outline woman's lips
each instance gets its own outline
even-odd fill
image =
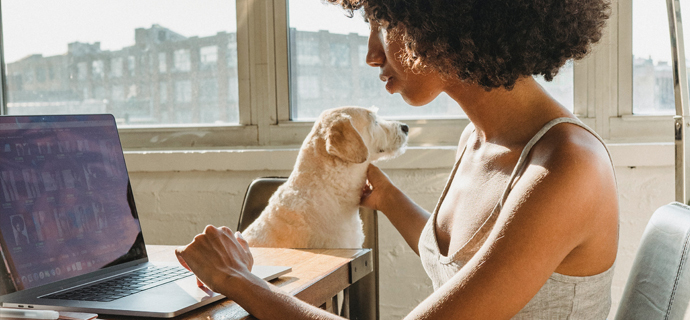
[[[392,88],[392,80],[395,79],[391,76],[381,74],[379,77],[381,81],[385,82],[385,88],[388,92],[392,94],[393,93]]]
[[[394,78],[390,77],[386,79],[385,88],[389,93],[393,94],[393,82]]]

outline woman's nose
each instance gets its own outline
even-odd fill
[[[366,62],[369,66],[374,67],[380,67],[384,64],[385,60],[385,53],[383,49],[383,46],[379,37],[380,36],[378,32],[373,32],[373,30],[370,34],[368,42],[368,51],[366,57]]]

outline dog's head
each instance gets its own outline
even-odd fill
[[[320,135],[325,140],[327,153],[346,162],[357,163],[363,163],[397,156],[404,153],[407,141],[408,126],[400,122],[384,120],[378,117],[376,110],[357,107],[342,107],[324,111],[317,122]]]

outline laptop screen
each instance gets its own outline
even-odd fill
[[[111,115],[65,115],[61,116],[12,116],[0,117],[0,242],[5,263],[0,270],[7,269],[5,293],[31,288],[80,275],[103,268],[146,257],[145,249],[120,142],[114,119]]]

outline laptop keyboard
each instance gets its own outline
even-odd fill
[[[136,270],[125,275],[113,278],[106,281],[90,285],[56,293],[41,297],[52,299],[89,301],[108,302],[118,299],[149,289],[193,275],[194,274],[179,266],[152,266],[142,269]]]

